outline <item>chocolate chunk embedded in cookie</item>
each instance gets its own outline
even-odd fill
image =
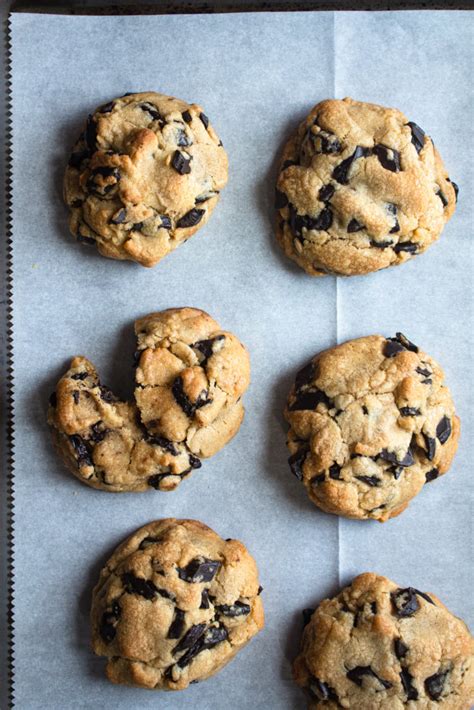
[[[294,680],[307,692],[309,708],[365,710],[376,708],[387,710],[407,707],[425,710],[439,707],[448,710],[469,710],[474,700],[474,640],[463,622],[451,614],[435,596],[412,588],[400,588],[387,578],[370,573],[359,576],[335,598],[324,600],[312,615],[304,629],[301,650],[293,665]]]
[[[65,175],[64,186],[65,201],[70,209],[70,230],[79,241],[95,245],[104,256],[135,261],[145,266],[153,266],[206,223],[218,200],[220,191],[227,183],[227,156],[217,135],[199,106],[153,92],[125,95],[100,107],[88,117],[85,129],[74,146]]]
[[[444,373],[435,361],[399,332],[394,338],[370,336],[350,341],[317,355],[297,376],[288,400],[285,416],[290,425],[288,436],[289,462],[292,472],[305,486],[312,501],[324,511],[351,518],[386,520],[402,512],[423,486],[448,470],[457,448],[460,426],[449,391],[444,382]]]
[[[264,618],[256,564],[243,544],[236,540],[225,541],[209,528],[198,521],[166,519],[148,524],[136,532],[117,549],[107,563],[94,590],[91,615],[93,647],[95,653],[107,658],[106,674],[112,682],[156,689],[183,690],[191,683],[206,679],[226,665],[244,645],[263,628]]]
[[[458,188],[449,178],[434,144],[419,126],[409,121],[400,111],[347,98],[343,100],[327,100],[316,105],[286,145],[283,153],[276,194],[277,222],[276,227],[278,240],[286,254],[311,275],[319,276],[329,273],[344,275],[363,274],[401,263],[422,252],[438,238],[445,224],[454,212]]]

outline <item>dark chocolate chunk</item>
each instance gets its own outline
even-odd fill
[[[175,595],[167,590],[158,587],[157,592],[161,597],[175,601]],[[147,546],[146,545],[142,546],[145,541],[149,539],[150,538],[146,538],[140,545],[140,549],[142,549]],[[162,572],[159,573],[162,574]]]
[[[201,112],[199,115],[199,117],[203,124],[206,129],[208,128],[209,124],[209,120],[207,116],[203,113]]]
[[[413,677],[406,668],[402,667],[400,674],[400,678],[405,692],[407,701],[414,700],[418,700],[418,692],[413,685]]]
[[[112,101],[99,107],[97,111],[102,114],[110,113],[113,109],[115,105],[115,103],[116,102]]]
[[[417,595],[422,597],[423,598],[428,602],[433,605],[435,605],[434,601],[431,598],[428,594],[419,590],[415,589],[414,591],[415,591]]]
[[[334,463],[329,469],[329,477],[334,480],[341,480],[340,472],[341,470],[341,466],[336,463]]]
[[[195,226],[200,222],[202,218],[205,213],[204,209],[193,208],[178,220],[176,226],[179,228],[189,228]]]
[[[400,638],[396,638],[394,642],[394,646],[395,654],[398,660],[400,660],[405,657],[408,651],[408,647],[404,644]]]
[[[423,432],[422,433],[423,437],[428,460],[432,461],[434,459],[436,448],[436,440],[430,437]]]
[[[331,226],[333,219],[333,214],[329,207],[325,207],[319,214],[316,218],[307,217],[306,224],[306,228],[310,230],[328,230]]]
[[[347,231],[348,233],[352,233],[360,231],[364,229],[364,225],[363,225],[356,220],[358,219],[352,218],[347,227]]]
[[[181,175],[188,174],[191,172],[191,168],[190,164],[192,159],[192,156],[185,155],[185,154],[178,150],[176,150],[172,156],[171,163],[174,169]]]
[[[179,450],[175,444],[169,440],[164,437],[160,436],[152,435],[148,435],[146,438],[149,443],[159,446],[165,450],[169,453],[174,456],[179,456]]]
[[[338,703],[338,697],[334,689],[324,682],[314,677],[310,677],[309,684],[308,688],[310,695],[318,701],[320,700],[322,701],[331,700],[334,702]]]
[[[184,625],[185,612],[178,608],[176,608],[174,618],[169,628],[167,636],[168,639],[176,639],[180,638],[184,630],[185,623]]]
[[[203,634],[206,628],[206,623],[199,623],[201,624],[194,625],[190,628],[178,644],[174,647],[172,652],[174,655],[184,650],[191,648],[196,642]]]
[[[403,417],[416,416],[417,416],[421,415],[421,411],[418,408],[406,406],[405,407],[401,407],[399,411]]]
[[[457,184],[449,178],[447,178],[447,181],[451,183],[453,187],[455,194],[455,198],[456,204],[458,200],[459,188]]]
[[[413,352],[418,353],[419,348],[410,341],[401,333],[397,332],[395,338],[388,338],[386,344],[384,348],[384,353],[385,357],[392,357],[403,350],[407,350]]]
[[[311,483],[313,486],[321,483],[324,482],[326,477],[324,472],[315,476],[311,479]]]
[[[171,219],[166,215],[160,215],[161,223],[160,227],[168,230],[172,228],[172,226]]]
[[[191,418],[194,417],[196,410],[208,404],[212,401],[209,397],[209,394],[207,390],[202,390],[194,403],[191,402],[184,391],[182,378],[179,375],[175,380],[172,386],[172,392],[175,399],[186,415]]]
[[[296,400],[289,408],[290,411],[311,410],[315,410],[318,404],[322,404],[326,405],[328,409],[331,409],[332,403],[328,396],[321,390],[315,389],[317,390],[309,390],[298,392],[296,394]]]
[[[91,173],[87,181],[87,190],[100,197],[107,195],[111,190],[115,188],[121,177],[120,171],[117,168],[109,166],[99,166],[91,171]],[[98,182],[97,177],[106,178],[112,178],[114,182],[109,182],[105,185]]]
[[[155,490],[159,490],[160,489],[160,485],[163,480],[171,475],[173,475],[169,473],[164,473],[160,474],[155,474],[148,477],[147,481],[148,485],[155,489]]]
[[[313,363],[311,360],[307,365],[297,372],[295,380],[295,389],[296,391],[300,390],[303,386],[310,384],[314,378],[315,373]]]
[[[104,439],[108,431],[103,425],[102,419],[91,426],[91,431],[90,438],[93,442],[98,443]]]
[[[393,247],[395,253],[405,252],[412,253],[416,253],[418,249],[418,245],[410,241],[400,242]]]
[[[86,466],[93,466],[93,463],[90,452],[85,441],[81,436],[77,435],[70,435],[69,439],[74,449],[79,466],[83,465]]]
[[[149,545],[158,543],[162,540],[160,539],[162,538],[158,537],[149,536],[145,538],[140,542],[139,549],[144,549]]]
[[[436,479],[439,475],[439,471],[436,467],[428,471],[425,475],[425,482],[430,482]]]
[[[177,568],[180,579],[190,583],[199,583],[212,581],[216,574],[221,564],[219,561],[215,561],[202,557],[196,557],[188,563],[188,565],[184,568]]]
[[[369,414],[368,407],[367,409],[366,405],[362,405],[362,410],[365,415],[368,415]]]
[[[335,190],[334,186],[330,184],[326,184],[321,187],[318,193],[318,199],[323,202],[328,202],[334,194]]]
[[[418,154],[420,152],[424,146],[425,133],[416,123],[412,122],[408,122],[406,125],[410,127],[412,135],[411,140]]]
[[[67,164],[71,167],[79,170],[83,161],[90,157],[90,154],[88,150],[77,151],[72,153]]]
[[[281,209],[287,206],[288,203],[288,199],[285,193],[277,189],[275,191],[275,209]]]
[[[89,115],[87,120],[86,127],[84,134],[84,142],[85,142],[90,154],[94,153],[97,148],[96,144],[97,134],[97,128],[96,123],[93,116]]]
[[[106,611],[102,616],[99,628],[100,635],[106,643],[110,643],[116,636],[116,621],[120,618],[121,610],[118,602],[113,602],[111,611]]]
[[[409,448],[401,461],[397,459],[397,455],[393,452],[388,451],[387,449],[383,449],[377,456],[381,459],[394,464],[397,466],[406,467],[413,465],[414,461],[413,455],[410,448]]]
[[[182,111],[182,116],[183,120],[187,123],[191,123],[192,121],[192,117],[191,113],[187,110],[186,109],[183,113]]]
[[[399,588],[394,592],[391,593],[391,599],[396,615],[402,618],[412,616],[419,608],[419,603],[416,594],[416,590],[410,587],[405,589]]]
[[[207,360],[213,355],[215,345],[225,340],[225,335],[219,335],[213,338],[199,341],[190,346],[196,349],[204,356],[204,360],[200,363],[202,367],[207,364]]]
[[[138,223],[134,223],[133,226],[133,230],[136,231],[141,231],[143,227],[144,222],[140,222]]]
[[[100,391],[100,395],[101,399],[107,403],[114,403],[119,401],[119,400],[108,387],[100,385],[99,389]]]
[[[197,469],[201,467],[202,463],[200,459],[194,455],[190,453],[188,455],[190,467],[192,469]]]
[[[207,589],[202,590],[201,600],[200,609],[208,609],[210,606],[209,593]]]
[[[141,109],[149,114],[154,120],[159,121],[162,126],[164,121],[156,106],[150,102],[145,102],[138,105]]]
[[[435,701],[439,700],[443,692],[449,671],[445,670],[446,671],[440,671],[425,679],[425,689],[430,698]]]
[[[298,162],[294,160],[286,160],[282,165],[281,169],[282,171],[286,169],[291,166],[298,165]]]
[[[387,210],[388,212],[395,217],[395,221],[394,226],[390,229],[389,233],[395,233],[401,230],[400,229],[400,228],[397,216],[397,206],[393,203],[388,203],[386,204]]]
[[[359,146],[357,146],[353,154],[344,160],[333,169],[332,177],[341,184],[348,184],[348,174],[353,163],[358,159],[362,157],[367,157],[371,152],[370,148]]]
[[[306,445],[297,451],[288,458],[288,461],[291,471],[296,478],[301,481],[303,480],[303,465],[309,452],[309,449]]]
[[[210,648],[227,639],[228,635],[226,628],[222,625],[217,627],[209,627],[197,640],[179,660],[177,664],[180,668],[186,667],[193,659],[197,655],[203,650]]]
[[[417,373],[422,375],[423,377],[427,378],[431,377],[433,373],[429,370],[427,368],[417,367],[416,370]]]
[[[257,596],[259,596],[262,592],[264,588],[260,585],[259,585],[257,593]]]
[[[134,593],[144,597],[145,599],[150,600],[154,599],[158,592],[157,588],[151,580],[137,577],[132,572],[125,572],[121,578],[125,587],[125,591],[130,594]]]
[[[113,215],[110,221],[113,224],[121,224],[125,222],[126,220],[127,213],[125,208],[121,208]]]
[[[303,609],[302,613],[303,617],[303,627],[305,627],[310,621],[314,612],[315,612],[315,608],[305,608],[307,609]]]
[[[192,141],[187,135],[184,130],[179,129],[177,132],[176,137],[176,142],[179,147],[187,147],[192,145]]]
[[[379,144],[374,147],[372,152],[376,156],[383,167],[388,170],[394,172],[398,172],[401,170],[400,161],[400,156],[399,152],[382,144]]]
[[[445,196],[441,189],[439,189],[436,194],[440,199],[444,207],[448,206],[449,202]]]
[[[381,479],[375,476],[374,476],[357,475],[356,478],[369,486],[373,487],[377,487],[381,484]]]
[[[85,236],[80,234],[77,235],[77,240],[78,242],[90,245],[94,245],[96,243],[94,238]]]
[[[419,348],[416,345],[410,341],[408,339],[403,333],[397,331],[396,336],[396,340],[402,344],[407,350],[412,352],[417,353],[419,352]]]
[[[82,381],[87,378],[88,374],[87,371],[83,371],[81,372],[72,374],[71,377],[71,379],[76,380],[80,380]]]
[[[396,480],[398,480],[403,472],[404,468],[400,466],[394,466],[389,469],[389,470],[393,475]]]
[[[307,131],[306,138],[311,140],[313,144],[315,153],[328,154],[338,153],[341,149],[341,145],[336,135],[330,132],[324,130],[318,133],[313,133],[310,126]]]
[[[443,417],[438,424],[436,430],[436,436],[442,445],[446,443],[450,436],[452,431],[450,419],[446,416]]]
[[[251,608],[249,605],[239,601],[236,601],[233,605],[220,605],[216,607],[219,612],[225,616],[231,617],[244,616],[250,614]]]
[[[385,241],[379,242],[374,240],[370,240],[370,245],[376,248],[384,249],[393,246],[393,241]]]
[[[367,677],[376,679],[380,684],[382,686],[380,690],[388,689],[392,687],[391,683],[381,678],[374,672],[370,666],[357,666],[351,670],[346,673],[347,678],[353,682],[360,687],[364,686],[363,685],[363,678]]]

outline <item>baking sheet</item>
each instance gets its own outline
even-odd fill
[[[373,569],[402,584],[435,591],[454,613],[473,623],[472,535],[469,442],[472,437],[472,391],[469,387],[472,314],[470,293],[472,161],[471,14],[460,12],[407,12],[399,13],[290,13],[139,17],[82,17],[13,15],[13,156],[15,431],[15,701],[22,710],[80,708],[234,708],[302,708],[305,700],[291,681],[290,662],[296,652],[301,630],[300,611],[335,591],[357,573]],[[183,304],[203,308],[248,345],[252,364],[252,384],[245,398],[247,414],[237,438],[174,492],[114,495],[88,489],[67,473],[52,451],[44,418],[48,397],[71,355],[85,353],[98,367],[102,379],[124,398],[132,394],[133,319],[149,312]],[[315,102],[331,96],[347,96],[399,107],[432,136],[461,192],[458,210],[438,244],[406,265],[364,277],[311,279],[282,256],[272,237],[272,201],[276,164],[284,140]],[[390,336],[399,329],[442,363],[464,424],[460,448],[450,474],[425,489],[402,516],[387,523],[344,521],[316,510],[288,469],[282,408],[295,372],[317,351],[349,338],[379,332]],[[177,695],[112,686],[103,677],[103,662],[89,651],[88,613],[91,589],[105,560],[124,537],[150,520],[166,516],[199,518],[223,536],[241,538],[259,564],[267,626],[220,674]],[[230,154],[230,181],[208,225],[152,270],[105,259],[73,242],[60,196],[62,175],[69,151],[87,113],[97,105],[125,92],[152,89],[201,103]]]

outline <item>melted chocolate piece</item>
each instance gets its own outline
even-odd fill
[[[219,335],[213,338],[199,341],[190,346],[196,349],[204,356],[204,360],[200,364],[202,366],[206,366],[208,359],[213,355],[214,349],[214,345],[225,340],[225,335]]]
[[[404,644],[400,638],[396,638],[394,642],[394,646],[395,654],[398,660],[400,660],[405,657],[408,651],[408,647]]]
[[[399,152],[382,144],[379,144],[374,147],[372,152],[376,156],[383,167],[388,170],[396,173],[401,170],[400,161],[400,156]]]
[[[77,461],[79,466],[93,466],[93,463],[90,452],[87,445],[85,441],[81,436],[77,435],[72,435],[68,437],[74,449],[76,455]]]
[[[436,479],[439,475],[439,471],[436,467],[428,471],[425,475],[425,483],[430,482]]]
[[[452,431],[450,419],[446,416],[443,417],[438,424],[436,430],[436,436],[439,441],[442,445],[446,443],[450,436]]]
[[[415,589],[413,588],[398,588],[396,591],[391,593],[391,599],[396,615],[401,618],[412,616],[420,608]]]
[[[239,601],[237,601],[231,605],[220,605],[215,608],[222,614],[229,617],[245,616],[249,614],[252,608],[249,605]]]
[[[436,448],[436,440],[430,437],[423,432],[422,433],[422,437],[423,435],[428,460],[431,461],[434,459]]]
[[[404,349],[416,353],[420,352],[419,351],[418,347],[406,338],[401,332],[397,332],[395,338],[387,338],[387,343],[384,349],[384,355],[387,357],[391,357]],[[389,351],[392,354],[388,354]]]
[[[400,674],[400,678],[405,692],[407,701],[414,700],[418,700],[418,693],[417,689],[413,685],[413,677],[406,668],[402,667]]]
[[[315,476],[311,479],[311,483],[313,486],[324,482],[325,480],[325,474],[324,472]]]
[[[412,122],[408,122],[406,125],[410,127],[412,135],[411,140],[418,154],[420,152],[424,146],[425,133],[416,123]]]
[[[425,679],[425,689],[430,698],[435,701],[439,700],[444,690],[445,685],[449,670],[440,671]]]
[[[321,187],[318,193],[318,199],[323,202],[328,202],[334,194],[335,190],[334,186],[330,184],[326,184]]]
[[[306,446],[301,448],[288,458],[288,462],[290,466],[291,471],[296,478],[301,481],[303,480],[303,465],[309,452],[309,447]]]
[[[419,416],[421,415],[421,411],[417,408],[406,406],[405,407],[401,407],[399,411],[403,417],[415,416]]]
[[[370,148],[359,146],[357,146],[353,154],[344,160],[333,169],[332,177],[338,182],[344,185],[349,183],[348,175],[353,163],[358,159],[370,155]]]
[[[158,593],[157,587],[152,581],[137,577],[132,572],[125,572],[121,578],[126,592],[130,594],[134,593],[139,595],[148,600],[153,600]]]
[[[304,386],[309,384],[313,381],[315,374],[313,362],[312,361],[297,372],[295,380],[295,390],[298,391]]]
[[[332,409],[332,403],[329,397],[321,390],[315,389],[317,390],[306,390],[302,392],[297,392],[295,401],[289,408],[290,411],[310,410],[315,410],[318,404],[324,404],[328,409]]]
[[[371,476],[359,475],[354,477],[371,487],[378,487],[381,483],[381,479],[375,476]]]
[[[395,253],[405,252],[412,253],[416,253],[418,249],[418,245],[410,241],[400,242],[393,247]]]
[[[182,111],[182,117],[185,122],[189,124],[190,123],[192,122],[192,117],[191,113],[187,110],[186,109],[183,113]]]
[[[200,112],[199,117],[203,124],[206,129],[208,128],[209,124],[209,120],[207,116],[203,113],[201,113]]]
[[[177,568],[179,577],[183,580],[189,583],[199,583],[212,581],[218,570],[221,564],[219,561],[215,561],[202,557],[196,557],[188,563],[188,565],[184,568]]]
[[[341,466],[336,463],[334,463],[329,469],[329,477],[334,480],[341,480],[340,472],[341,470]]]
[[[196,226],[200,222],[202,218],[205,213],[205,209],[193,208],[178,220],[176,226],[179,228],[188,228]]]
[[[393,246],[393,241],[385,241],[379,242],[374,240],[370,240],[370,245],[376,248],[384,249]]]
[[[101,637],[106,643],[110,643],[116,636],[116,624],[121,614],[121,609],[118,603],[113,601],[111,611],[106,611],[102,616],[99,628],[99,633]]]
[[[182,378],[179,375],[175,380],[172,386],[172,392],[176,401],[183,411],[189,418],[193,418],[197,409],[204,406],[212,401],[208,397],[209,394],[207,390],[202,390],[197,399],[194,403],[191,402],[184,391]]]
[[[176,639],[180,638],[184,630],[184,624],[185,612],[178,608],[175,608],[175,615],[173,621],[170,626],[167,636],[168,639]]]
[[[364,225],[360,224],[354,217],[349,223],[347,227],[347,231],[348,233],[352,233],[360,231],[364,229]]]
[[[191,648],[200,638],[203,634],[206,628],[206,623],[201,623],[191,627],[183,637],[179,643],[174,647],[172,653],[174,655],[184,650]]]

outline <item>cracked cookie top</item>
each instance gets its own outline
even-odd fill
[[[93,648],[96,654],[107,657],[106,674],[112,682],[157,689],[184,690],[190,683],[203,680],[219,670],[263,627],[264,619],[256,564],[243,544],[233,539],[224,540],[204,524],[191,520],[164,519],[148,524],[136,532],[117,549],[107,563],[94,590],[91,615]]]
[[[469,710],[474,700],[474,640],[464,622],[452,615],[435,595],[412,588],[401,588],[387,578],[370,573],[359,575],[338,596],[323,601],[316,610],[309,609],[304,611],[306,623],[300,653],[294,662],[293,671],[295,682],[307,692],[309,708],[364,710],[402,710],[407,707],[419,710]]]
[[[449,391],[444,382],[444,374],[438,364],[399,332],[394,339],[376,335],[352,340],[319,354],[297,374],[295,383],[289,396],[285,416],[290,426],[287,443],[291,454],[289,462],[293,474],[303,482],[312,501],[324,511],[352,518],[386,520],[401,513],[424,485],[447,471],[457,448],[460,426]]]
[[[157,489],[167,491],[175,489],[183,479],[202,464],[200,459],[211,456],[223,447],[238,431],[244,414],[241,396],[249,384],[249,359],[246,349],[233,334],[222,331],[217,323],[205,313],[196,309],[182,308],[153,314],[137,321],[138,348],[136,353],[137,373],[136,404],[121,401],[108,388],[101,384],[95,367],[84,357],[75,357],[50,398],[48,417],[55,445],[69,469],[82,481],[92,487],[113,492]]]
[[[198,105],[153,92],[126,95],[101,106],[88,117],[85,129],[74,146],[64,178],[64,198],[70,210],[70,230],[79,242],[95,245],[103,256],[119,259],[128,259],[149,267],[155,264],[204,225],[218,201],[220,191],[227,183],[227,155],[208,118]]]
[[[419,126],[409,120],[398,110],[345,98],[341,100],[326,100],[316,105],[286,145],[282,157],[276,193],[277,223],[277,238],[286,254],[311,275],[318,276],[328,274],[353,275],[367,273],[401,263],[422,252],[438,238],[445,224],[454,212],[458,188],[449,178],[442,161],[432,141]]]

